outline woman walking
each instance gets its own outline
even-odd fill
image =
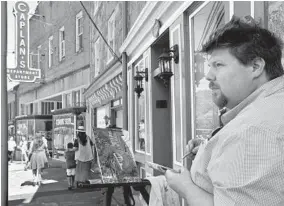
[[[41,179],[42,169],[44,168],[48,161],[45,153],[46,149],[46,145],[45,145],[41,136],[37,134],[35,138],[31,144],[31,149],[30,153],[32,154],[30,159],[31,167],[33,173],[34,179],[34,184],[36,184],[40,185],[41,183],[42,177]]]
[[[83,126],[79,126],[78,129],[78,147],[75,147],[75,144],[74,146],[74,150],[77,151],[77,162],[76,171],[75,180],[77,183],[77,187],[79,182],[85,182],[89,179],[90,175],[91,164],[93,159],[93,153],[91,140],[86,134]]]

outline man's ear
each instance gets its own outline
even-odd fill
[[[256,58],[252,61],[252,76],[253,78],[257,78],[262,75],[265,71],[264,69],[265,65],[265,62],[263,58],[258,57]]]

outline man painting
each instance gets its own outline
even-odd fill
[[[257,206],[262,205],[277,206],[284,205],[284,83],[283,68],[281,63],[282,51],[282,42],[270,32],[256,25],[251,17],[248,22],[233,16],[231,21],[211,35],[209,40],[203,47],[202,52],[209,54],[209,65],[210,69],[206,77],[212,90],[212,97],[215,104],[220,108],[226,107],[226,113],[221,116],[223,128],[208,141],[201,143],[190,170],[184,168],[179,174],[171,171],[166,171],[166,177],[169,184],[176,192],[184,198],[190,206],[200,205],[205,206],[214,205],[218,206],[239,205]],[[197,145],[191,144],[190,149]]]

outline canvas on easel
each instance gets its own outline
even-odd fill
[[[109,128],[102,129],[100,128],[93,128],[94,135],[95,139],[95,144],[97,156],[97,160],[101,173],[102,183],[115,183],[138,182],[142,180],[139,176],[138,169],[134,159],[133,155],[128,146],[123,139],[121,130]]]

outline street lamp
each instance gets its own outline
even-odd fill
[[[163,81],[165,87],[168,87],[168,84],[171,77],[173,75],[171,62],[172,58],[177,65],[179,61],[179,54],[178,45],[176,44],[170,50],[166,50],[166,48],[163,53],[158,57],[158,61],[160,70],[160,73],[156,76]]]
[[[144,91],[143,86],[143,78],[145,78],[145,81],[148,81],[148,68],[144,68],[146,69],[143,71],[136,71],[137,74],[134,77],[135,82],[136,80],[136,88],[135,86],[134,90],[137,94],[138,98],[140,97],[142,92]],[[140,75],[143,74],[144,74],[144,76]]]

